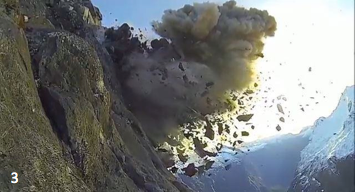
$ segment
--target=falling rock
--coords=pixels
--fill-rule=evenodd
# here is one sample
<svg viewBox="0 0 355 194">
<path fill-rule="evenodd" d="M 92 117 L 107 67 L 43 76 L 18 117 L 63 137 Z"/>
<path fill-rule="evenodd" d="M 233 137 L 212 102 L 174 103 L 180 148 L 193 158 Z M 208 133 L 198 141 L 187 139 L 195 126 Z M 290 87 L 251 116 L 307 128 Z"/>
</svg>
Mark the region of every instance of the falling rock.
<svg viewBox="0 0 355 194">
<path fill-rule="evenodd" d="M 237 120 L 243 122 L 248 122 L 253 116 L 253 114 L 248 114 L 244 115 L 241 115 L 237 117 Z"/>
<path fill-rule="evenodd" d="M 214 161 L 207 161 L 205 165 L 205 170 L 207 170 L 211 168 L 214 163 Z"/>
<path fill-rule="evenodd" d="M 178 154 L 178 157 L 180 161 L 184 163 L 188 161 L 186 160 L 188 160 L 186 156 L 182 154 Z"/>
<path fill-rule="evenodd" d="M 223 132 L 223 124 L 222 123 L 218 123 L 218 133 L 220 136 Z"/>
<path fill-rule="evenodd" d="M 198 175 L 200 175 L 204 173 L 205 172 L 205 168 L 203 164 L 202 166 L 198 166 L 197 169 L 198 171 Z"/>
<path fill-rule="evenodd" d="M 196 168 L 194 163 L 190 163 L 187 167 L 182 169 L 185 173 L 184 174 L 190 177 L 194 176 L 198 171 Z"/>
<path fill-rule="evenodd" d="M 232 146 L 235 147 L 237 143 L 238 142 L 234 141 Z"/>
<path fill-rule="evenodd" d="M 245 131 L 242 131 L 241 134 L 243 136 L 249 136 L 249 132 Z"/>
<path fill-rule="evenodd" d="M 206 155 L 210 157 L 216 157 L 217 155 L 217 153 L 209 152 L 210 151 L 205 151 Z"/>
<path fill-rule="evenodd" d="M 286 122 L 285 121 L 284 117 L 280 117 L 280 119 L 278 119 L 282 122 Z"/>
<path fill-rule="evenodd" d="M 171 172 L 174 173 L 176 173 L 178 170 L 178 168 L 174 166 L 174 167 L 171 168 Z"/>
<path fill-rule="evenodd" d="M 255 91 L 249 89 L 244 92 L 247 94 L 253 94 L 254 92 Z"/>
<path fill-rule="evenodd" d="M 214 139 L 214 131 L 213 131 L 211 123 L 207 120 L 206 121 L 207 126 L 206 124 L 205 128 L 206 129 L 205 136 L 212 140 Z"/>
<path fill-rule="evenodd" d="M 206 155 L 210 157 L 214 157 L 218 154 L 216 153 L 214 153 L 206 151 L 203 148 L 205 147 L 198 138 L 194 138 L 193 140 L 195 147 L 195 152 L 202 158 L 206 156 Z"/>
<path fill-rule="evenodd" d="M 281 131 L 281 129 L 280 125 L 277 125 L 276 129 L 278 130 L 276 131 Z"/>
<path fill-rule="evenodd" d="M 223 145 L 220 143 L 218 143 L 216 147 L 217 151 L 220 151 L 222 149 Z"/>
<path fill-rule="evenodd" d="M 280 113 L 284 114 L 283 108 L 282 108 L 281 104 L 277 104 L 277 108 Z"/>
</svg>

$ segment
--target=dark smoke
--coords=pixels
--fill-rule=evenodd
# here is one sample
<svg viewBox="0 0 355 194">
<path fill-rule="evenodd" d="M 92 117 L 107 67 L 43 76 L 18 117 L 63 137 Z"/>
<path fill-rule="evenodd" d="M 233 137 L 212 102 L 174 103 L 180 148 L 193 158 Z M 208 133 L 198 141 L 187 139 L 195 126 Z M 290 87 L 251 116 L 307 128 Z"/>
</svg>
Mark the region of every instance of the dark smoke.
<svg viewBox="0 0 355 194">
<path fill-rule="evenodd" d="M 132 111 L 142 123 L 148 135 L 154 143 L 160 144 L 167 141 L 171 144 L 180 143 L 166 137 L 176 137 L 182 133 L 178 126 L 209 120 L 205 115 L 238 110 L 238 103 L 234 102 L 239 97 L 235 95 L 244 91 L 254 85 L 256 78 L 254 63 L 259 57 L 263 57 L 263 39 L 274 35 L 276 28 L 276 20 L 265 11 L 261 11 L 253 8 L 248 10 L 237 6 L 235 1 L 229 1 L 220 6 L 213 3 L 196 3 L 192 5 L 186 5 L 182 8 L 177 10 L 166 10 L 161 21 L 152 22 L 153 29 L 162 39 L 150 42 L 152 49 L 144 46 L 138 51 L 134 52 L 125 58 L 121 71 L 125 88 L 124 97 L 129 103 Z"/>
</svg>

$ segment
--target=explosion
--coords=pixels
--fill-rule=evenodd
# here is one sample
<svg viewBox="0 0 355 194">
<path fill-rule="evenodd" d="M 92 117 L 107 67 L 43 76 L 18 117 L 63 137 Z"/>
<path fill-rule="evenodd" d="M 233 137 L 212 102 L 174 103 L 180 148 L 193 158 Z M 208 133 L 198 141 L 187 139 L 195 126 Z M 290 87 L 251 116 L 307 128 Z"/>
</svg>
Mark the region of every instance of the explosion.
<svg viewBox="0 0 355 194">
<path fill-rule="evenodd" d="M 248 9 L 237 6 L 235 1 L 229 1 L 221 5 L 213 3 L 196 3 L 192 5 L 186 5 L 182 8 L 177 10 L 166 10 L 161 21 L 152 22 L 153 29 L 162 39 L 151 41 L 151 48 L 146 47 L 129 55 L 122 66 L 123 78 L 124 96 L 131 106 L 131 110 L 142 124 L 149 138 L 158 146 L 167 141 L 170 147 L 168 152 L 173 152 L 180 157 L 192 150 L 200 156 L 214 156 L 214 150 L 206 151 L 208 141 L 218 141 L 217 152 L 223 143 L 239 136 L 229 127 L 231 118 L 249 110 L 254 89 L 257 85 L 257 77 L 255 69 L 255 63 L 258 58 L 263 56 L 263 40 L 267 37 L 274 36 L 276 29 L 276 20 L 266 12 L 254 8 Z M 227 127 L 228 137 L 221 136 L 217 138 Z M 235 140 L 233 146 L 239 141 Z M 239 115 L 240 119 L 244 115 Z"/>
</svg>

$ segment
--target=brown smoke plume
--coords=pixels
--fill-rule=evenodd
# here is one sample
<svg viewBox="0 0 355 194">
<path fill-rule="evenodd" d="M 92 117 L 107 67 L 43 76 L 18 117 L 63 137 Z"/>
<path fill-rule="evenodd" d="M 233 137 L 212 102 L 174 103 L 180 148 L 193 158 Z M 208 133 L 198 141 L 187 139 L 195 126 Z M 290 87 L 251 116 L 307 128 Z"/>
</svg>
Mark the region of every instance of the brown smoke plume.
<svg viewBox="0 0 355 194">
<path fill-rule="evenodd" d="M 158 41 L 152 42 L 153 52 L 132 54 L 128 59 L 124 68 L 130 72 L 125 84 L 131 93 L 129 98 L 134 106 L 138 107 L 135 112 L 140 119 L 150 123 L 152 130 L 161 130 L 158 134 L 168 135 L 171 127 L 176 129 L 178 125 L 188 121 L 191 116 L 196 114 L 201 116 L 223 110 L 232 110 L 229 95 L 231 91 L 242 91 L 250 86 L 255 80 L 254 63 L 259 57 L 263 57 L 263 39 L 269 36 L 273 36 L 276 30 L 276 20 L 266 12 L 252 8 L 248 10 L 237 6 L 235 1 L 229 1 L 220 6 L 214 3 L 196 3 L 192 5 L 186 5 L 182 8 L 177 10 L 166 10 L 160 22 L 155 20 L 152 24 L 153 29 L 157 34 L 171 42 L 170 44 L 164 39 L 160 40 L 161 45 L 157 47 Z M 165 133 L 160 128 L 169 129 Z"/>
<path fill-rule="evenodd" d="M 208 65 L 216 74 L 220 78 L 219 88 L 225 89 L 242 89 L 248 86 L 251 82 L 253 78 L 253 62 L 262 55 L 263 45 L 263 38 L 269 36 L 273 36 L 276 29 L 276 22 L 274 17 L 270 16 L 267 11 L 261 11 L 253 8 L 249 10 L 241 7 L 237 7 L 235 1 L 229 1 L 220 6 L 213 3 L 196 3 L 193 5 L 186 5 L 182 8 L 178 10 L 169 10 L 165 11 L 161 22 L 153 22 L 153 26 L 156 33 L 163 37 L 171 40 L 177 47 L 181 49 L 187 61 L 196 61 Z"/>
</svg>

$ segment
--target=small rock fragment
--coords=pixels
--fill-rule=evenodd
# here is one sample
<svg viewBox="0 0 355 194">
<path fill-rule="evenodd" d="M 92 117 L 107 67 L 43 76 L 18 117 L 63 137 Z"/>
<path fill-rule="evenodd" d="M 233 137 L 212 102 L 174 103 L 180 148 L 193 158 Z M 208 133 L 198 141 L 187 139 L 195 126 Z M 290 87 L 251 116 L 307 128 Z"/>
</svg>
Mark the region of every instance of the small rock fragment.
<svg viewBox="0 0 355 194">
<path fill-rule="evenodd" d="M 222 149 L 223 145 L 219 143 L 218 143 L 216 147 L 217 151 L 220 151 Z"/>
<path fill-rule="evenodd" d="M 200 175 L 204 173 L 205 172 L 205 168 L 203 164 L 202 166 L 198 166 L 197 169 L 198 171 L 198 175 Z"/>
<path fill-rule="evenodd" d="M 176 173 L 178 170 L 178 168 L 176 167 L 172 167 L 171 170 L 172 173 Z"/>
<path fill-rule="evenodd" d="M 255 91 L 249 89 L 244 92 L 247 94 L 253 94 L 254 92 Z"/>
<path fill-rule="evenodd" d="M 281 104 L 277 104 L 277 108 L 280 113 L 284 114 L 283 108 L 282 108 Z"/>
<path fill-rule="evenodd" d="M 222 123 L 218 123 L 217 126 L 218 124 L 218 133 L 220 136 L 223 132 L 223 127 Z"/>
<path fill-rule="evenodd" d="M 284 117 L 280 117 L 280 119 L 278 119 L 282 122 L 286 122 L 285 121 Z"/>
<path fill-rule="evenodd" d="M 207 126 L 206 124 L 205 128 L 206 129 L 205 136 L 212 140 L 214 139 L 214 131 L 213 131 L 211 123 L 207 120 L 206 121 Z"/>
<path fill-rule="evenodd" d="M 253 116 L 253 114 L 248 114 L 244 115 L 241 115 L 237 117 L 237 120 L 243 122 L 248 122 Z"/>
<path fill-rule="evenodd" d="M 232 146 L 235 147 L 237 143 L 238 142 L 234 141 Z"/>
<path fill-rule="evenodd" d="M 207 163 L 205 165 L 205 170 L 207 170 L 211 168 L 214 163 L 214 161 L 207 161 Z"/>
<path fill-rule="evenodd" d="M 194 176 L 198 171 L 195 166 L 194 163 L 190 163 L 187 167 L 182 169 L 182 170 L 186 172 L 184 174 L 190 177 Z"/>
<path fill-rule="evenodd" d="M 278 130 L 276 131 L 281 131 L 281 128 L 278 124 L 276 128 Z"/>
<path fill-rule="evenodd" d="M 210 157 L 216 157 L 217 155 L 217 153 L 209 152 L 210 151 L 205 151 L 206 155 Z"/>
<path fill-rule="evenodd" d="M 249 136 L 249 132 L 245 131 L 242 131 L 241 134 L 243 136 Z"/>
<path fill-rule="evenodd" d="M 184 163 L 187 162 L 188 158 L 187 160 L 187 156 L 184 155 L 179 153 L 178 156 L 179 160 Z"/>
<path fill-rule="evenodd" d="M 203 151 L 203 147 L 202 144 L 198 138 L 194 138 L 193 140 L 195 148 L 195 151 L 202 159 L 205 155 L 206 157 L 206 154 L 204 150 Z"/>
</svg>

